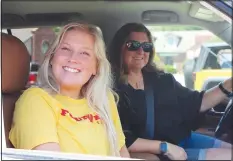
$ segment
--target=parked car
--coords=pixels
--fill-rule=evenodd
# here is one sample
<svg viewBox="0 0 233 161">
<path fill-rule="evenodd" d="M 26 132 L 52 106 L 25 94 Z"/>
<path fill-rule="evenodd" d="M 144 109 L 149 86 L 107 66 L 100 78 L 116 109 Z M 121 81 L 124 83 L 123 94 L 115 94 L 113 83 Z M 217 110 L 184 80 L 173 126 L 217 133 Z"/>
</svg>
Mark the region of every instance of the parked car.
<svg viewBox="0 0 233 161">
<path fill-rule="evenodd" d="M 231 53 L 231 47 L 226 43 L 207 43 L 202 45 L 199 56 L 197 59 L 193 72 L 193 76 L 194 88 L 196 90 L 206 90 L 211 88 L 215 86 L 221 82 L 222 81 L 232 76 L 231 67 Z M 230 52 L 222 53 L 220 52 L 227 50 Z M 225 53 L 225 58 L 224 56 Z"/>
</svg>

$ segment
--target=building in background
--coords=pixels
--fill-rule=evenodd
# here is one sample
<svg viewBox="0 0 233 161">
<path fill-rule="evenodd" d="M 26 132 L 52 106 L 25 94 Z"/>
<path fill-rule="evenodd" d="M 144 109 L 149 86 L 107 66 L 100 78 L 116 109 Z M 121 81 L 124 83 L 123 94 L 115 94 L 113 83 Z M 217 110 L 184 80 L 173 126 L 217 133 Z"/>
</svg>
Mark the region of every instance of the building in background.
<svg viewBox="0 0 233 161">
<path fill-rule="evenodd" d="M 210 32 L 205 30 L 199 30 L 195 31 L 160 31 L 152 32 L 155 41 L 154 41 L 156 53 L 157 53 L 163 63 L 167 65 L 171 65 L 175 67 L 178 72 L 182 72 L 183 63 L 190 57 L 190 53 L 194 53 L 193 57 L 197 57 L 199 53 L 198 52 L 202 44 L 212 39 L 216 36 Z"/>
<path fill-rule="evenodd" d="M 39 64 L 41 64 L 44 58 L 45 54 L 49 48 L 51 44 L 52 44 L 56 37 L 56 35 L 53 29 L 54 28 L 48 27 L 41 27 L 43 28 L 39 28 L 31 33 L 33 33 L 33 36 L 31 38 L 32 47 L 31 54 L 32 52 L 31 59 L 31 60 Z"/>
</svg>

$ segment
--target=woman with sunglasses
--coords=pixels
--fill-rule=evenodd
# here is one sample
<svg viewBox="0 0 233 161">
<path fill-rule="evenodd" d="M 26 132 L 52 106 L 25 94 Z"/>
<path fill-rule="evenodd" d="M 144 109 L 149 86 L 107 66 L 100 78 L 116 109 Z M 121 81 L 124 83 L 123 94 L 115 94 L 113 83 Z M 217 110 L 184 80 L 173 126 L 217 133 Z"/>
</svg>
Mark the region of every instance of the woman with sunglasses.
<svg viewBox="0 0 233 161">
<path fill-rule="evenodd" d="M 161 160 L 164 157 L 173 160 L 187 159 L 191 160 L 226 159 L 231 159 L 231 145 L 227 143 L 214 138 L 192 132 L 198 127 L 199 120 L 204 116 L 204 112 L 210 109 L 228 97 L 219 86 L 213 88 L 209 90 L 200 92 L 189 90 L 176 81 L 172 74 L 165 73 L 157 68 L 153 63 L 154 53 L 154 48 L 152 40 L 152 36 L 148 29 L 143 24 L 129 23 L 120 28 L 115 35 L 110 45 L 109 51 L 110 55 L 109 59 L 113 67 L 113 71 L 115 75 L 116 90 L 120 96 L 120 100 L 118 106 L 119 113 L 122 125 L 126 138 L 126 144 L 132 157 L 147 159 L 155 159 L 157 154 Z M 232 91 L 232 78 L 221 83 L 221 87 L 228 91 Z"/>
</svg>

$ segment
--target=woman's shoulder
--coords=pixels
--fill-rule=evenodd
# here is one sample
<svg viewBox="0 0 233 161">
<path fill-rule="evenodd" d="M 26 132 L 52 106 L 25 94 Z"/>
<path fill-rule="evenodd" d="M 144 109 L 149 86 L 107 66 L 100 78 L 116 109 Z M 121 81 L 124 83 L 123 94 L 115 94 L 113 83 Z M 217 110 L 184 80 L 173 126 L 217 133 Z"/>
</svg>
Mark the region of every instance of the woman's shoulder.
<svg viewBox="0 0 233 161">
<path fill-rule="evenodd" d="M 58 107 L 54 106 L 53 101 L 52 99 L 45 99 L 51 97 L 50 95 L 45 92 L 42 88 L 36 87 L 31 87 L 27 89 L 26 89 L 16 102 L 14 111 L 14 115 L 13 119 L 18 122 L 20 122 L 20 126 L 22 125 L 21 123 L 25 121 L 26 120 L 21 118 L 26 118 L 30 119 L 39 118 L 43 119 L 49 115 L 52 114 L 51 116 L 58 117 Z M 46 114 L 46 115 L 43 114 L 47 113 Z"/>
<path fill-rule="evenodd" d="M 175 83 L 175 81 L 174 76 L 170 73 L 162 72 L 163 71 L 159 72 L 144 72 L 144 77 L 149 80 L 150 80 L 150 82 L 156 83 L 158 86 L 158 84 L 161 85 L 167 85 L 171 84 L 170 85 Z"/>
<path fill-rule="evenodd" d="M 39 95 L 48 94 L 45 90 L 39 87 L 29 87 L 29 88 L 23 91 L 22 96 L 25 95 Z"/>
<path fill-rule="evenodd" d="M 15 107 L 15 111 L 19 113 L 27 111 L 29 115 L 31 113 L 30 111 L 51 111 L 57 111 L 58 109 L 56 100 L 53 97 L 53 96 L 48 93 L 43 89 L 39 87 L 31 87 L 27 89 L 26 89 L 19 98 L 16 102 Z"/>
<path fill-rule="evenodd" d="M 43 89 L 39 87 L 31 87 L 27 89 L 23 91 L 23 92 L 18 101 L 23 100 L 32 101 L 38 99 L 48 98 L 52 96 L 50 94 Z"/>
<path fill-rule="evenodd" d="M 173 75 L 171 73 L 167 73 L 162 71 L 157 71 L 155 72 L 146 72 L 142 73 L 144 74 L 144 76 L 150 77 L 156 79 L 162 79 L 160 80 L 167 79 L 173 79 Z"/>
</svg>

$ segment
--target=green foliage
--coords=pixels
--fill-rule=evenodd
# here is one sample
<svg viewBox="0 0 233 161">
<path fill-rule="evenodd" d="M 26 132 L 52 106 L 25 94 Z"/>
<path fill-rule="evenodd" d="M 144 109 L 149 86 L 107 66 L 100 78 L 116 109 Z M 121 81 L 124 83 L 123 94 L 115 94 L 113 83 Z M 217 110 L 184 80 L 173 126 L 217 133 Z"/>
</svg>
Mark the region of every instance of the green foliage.
<svg viewBox="0 0 233 161">
<path fill-rule="evenodd" d="M 153 61 L 159 69 L 163 69 L 165 64 L 164 64 L 162 60 L 161 62 L 161 60 L 157 53 L 156 54 L 155 52 Z"/>
<path fill-rule="evenodd" d="M 164 67 L 164 71 L 168 73 L 175 74 L 173 73 L 177 73 L 177 70 L 171 65 L 165 65 Z"/>
<path fill-rule="evenodd" d="M 52 28 L 56 35 L 57 34 L 60 32 L 61 27 L 52 27 Z"/>
<path fill-rule="evenodd" d="M 158 55 L 155 53 L 154 58 L 155 59 L 152 61 L 157 62 L 161 61 Z"/>
<path fill-rule="evenodd" d="M 216 36 L 214 36 L 209 40 L 206 42 L 208 43 L 221 42 L 225 42 L 223 40 Z"/>
</svg>

